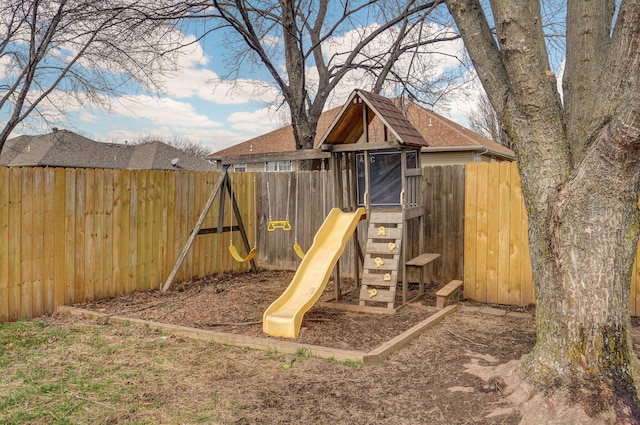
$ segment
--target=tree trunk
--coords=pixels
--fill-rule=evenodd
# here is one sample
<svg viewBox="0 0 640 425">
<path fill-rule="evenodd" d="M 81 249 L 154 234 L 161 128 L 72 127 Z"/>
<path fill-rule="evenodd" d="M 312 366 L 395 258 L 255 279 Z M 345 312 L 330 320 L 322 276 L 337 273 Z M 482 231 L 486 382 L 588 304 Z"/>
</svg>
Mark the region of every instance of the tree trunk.
<svg viewBox="0 0 640 425">
<path fill-rule="evenodd" d="M 640 222 L 638 199 L 640 184 L 640 55 L 639 51 L 640 0 L 630 0 L 622 3 L 613 37 L 609 40 L 607 16 L 611 16 L 611 1 L 594 10 L 586 2 L 571 1 L 567 33 L 567 70 L 577 70 L 573 76 L 564 76 L 571 93 L 561 103 L 555 88 L 555 77 L 549 68 L 538 2 L 495 0 L 490 3 L 496 25 L 494 38 L 479 0 L 447 0 L 447 4 L 456 21 L 486 92 L 513 144 L 517 156 L 529 222 L 529 245 L 535 287 L 537 343 L 523 367 L 524 375 L 542 388 L 566 390 L 576 403 L 584 402 L 594 413 L 614 408 L 620 421 L 640 416 L 638 397 L 640 370 L 630 337 L 629 297 L 631 268 L 637 250 Z M 599 51 L 600 62 L 583 64 L 583 58 Z"/>
<path fill-rule="evenodd" d="M 584 162 L 550 201 L 547 231 L 538 233 L 534 228 L 530 228 L 530 244 L 538 246 L 531 251 L 540 252 L 550 246 L 551 264 L 544 264 L 548 259 L 539 255 L 532 257 L 535 286 L 537 343 L 526 364 L 526 374 L 542 387 L 561 386 L 580 390 L 574 396 L 596 402 L 596 411 L 627 400 L 630 406 L 637 407 L 638 367 L 630 336 L 629 298 L 631 268 L 637 249 L 638 230 L 640 225 L 637 190 L 640 172 L 637 159 L 625 147 L 617 145 L 610 137 L 602 136 L 589 150 Z"/>
<path fill-rule="evenodd" d="M 300 109 L 294 109 L 292 106 L 291 110 L 292 118 L 292 123 L 296 145 L 296 149 L 312 149 L 314 146 L 315 135 L 316 135 L 317 120 L 307 114 L 304 108 Z M 292 115 L 296 111 L 297 116 Z"/>
</svg>

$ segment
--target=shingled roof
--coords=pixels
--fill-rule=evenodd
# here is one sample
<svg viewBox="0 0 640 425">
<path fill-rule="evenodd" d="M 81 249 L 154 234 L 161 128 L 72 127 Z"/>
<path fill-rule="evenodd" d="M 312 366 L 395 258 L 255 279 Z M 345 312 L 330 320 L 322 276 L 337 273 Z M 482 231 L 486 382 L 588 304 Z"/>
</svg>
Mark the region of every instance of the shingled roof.
<svg viewBox="0 0 640 425">
<path fill-rule="evenodd" d="M 82 168 L 135 169 L 143 169 L 170 170 L 181 169 L 197 171 L 211 171 L 214 167 L 208 161 L 170 146 L 161 142 L 150 142 L 137 145 L 128 145 L 98 142 L 90 139 L 68 130 L 56 130 L 51 133 L 34 136 L 23 135 L 6 141 L 0 154 L 0 165 L 7 166 L 38 166 Z M 172 160 L 178 158 L 176 166 L 172 165 Z"/>
<path fill-rule="evenodd" d="M 392 101 L 421 136 L 429 147 L 423 147 L 423 151 L 471 150 L 484 151 L 505 159 L 514 159 L 515 155 L 513 151 L 438 114 L 406 99 L 397 98 Z M 288 125 L 211 154 L 210 157 L 233 159 L 248 159 L 252 155 L 261 155 L 270 154 L 282 157 L 286 153 L 295 152 L 295 143 L 292 126 Z M 323 112 L 319 119 L 315 140 L 315 146 L 319 146 L 321 139 L 344 106 Z M 384 133 L 383 121 L 378 118 L 373 118 L 369 128 L 369 134 L 370 140 L 382 140 Z"/>
<path fill-rule="evenodd" d="M 382 122 L 388 131 L 392 133 L 398 144 L 420 147 L 429 146 L 423 137 L 395 104 L 392 100 L 377 94 L 361 90 L 354 90 L 320 140 L 320 145 L 350 144 L 361 142 L 364 132 L 365 109 L 362 105 L 367 105 L 367 128 L 375 118 Z M 376 140 L 369 137 L 369 141 L 382 141 L 383 139 Z"/>
</svg>

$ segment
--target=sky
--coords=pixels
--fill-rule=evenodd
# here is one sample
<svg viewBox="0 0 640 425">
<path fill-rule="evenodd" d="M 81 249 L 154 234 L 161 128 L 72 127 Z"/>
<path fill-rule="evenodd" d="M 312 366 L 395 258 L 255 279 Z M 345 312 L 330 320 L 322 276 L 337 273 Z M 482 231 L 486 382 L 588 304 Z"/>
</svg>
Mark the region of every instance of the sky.
<svg viewBox="0 0 640 425">
<path fill-rule="evenodd" d="M 11 135 L 48 133 L 53 126 L 70 130 L 99 141 L 121 143 L 147 138 L 153 138 L 165 141 L 187 141 L 201 144 L 212 152 L 217 151 L 288 124 L 286 117 L 287 106 L 281 103 L 281 97 L 264 69 L 254 66 L 247 66 L 232 80 L 223 78 L 230 71 L 225 65 L 226 55 L 220 35 L 214 35 L 194 44 L 180 56 L 179 71 L 162 76 L 163 93 L 157 96 L 141 93 L 129 93 L 110 99 L 111 112 L 77 104 L 60 93 L 58 102 L 65 102 L 66 115 L 41 127 L 20 127 Z M 463 125 L 467 125 L 467 115 L 474 105 L 468 92 L 466 97 L 458 97 L 455 93 L 445 102 L 436 104 L 433 109 Z M 456 57 L 463 57 L 463 44 L 458 40 L 437 47 L 443 54 L 441 60 L 431 72 L 435 75 L 462 66 Z M 340 106 L 358 83 L 363 83 L 360 75 L 354 75 L 340 86 L 328 107 Z M 345 50 L 353 41 L 348 32 L 328 41 L 326 45 Z M 476 83 L 466 87 L 473 93 L 479 91 Z M 363 28 L 354 28 L 354 35 Z M 0 78 L 2 75 L 2 63 L 0 63 Z M 329 46 L 326 54 L 333 53 Z M 473 72 L 463 69 L 469 76 Z M 313 71 L 308 74 L 313 78 Z"/>
</svg>

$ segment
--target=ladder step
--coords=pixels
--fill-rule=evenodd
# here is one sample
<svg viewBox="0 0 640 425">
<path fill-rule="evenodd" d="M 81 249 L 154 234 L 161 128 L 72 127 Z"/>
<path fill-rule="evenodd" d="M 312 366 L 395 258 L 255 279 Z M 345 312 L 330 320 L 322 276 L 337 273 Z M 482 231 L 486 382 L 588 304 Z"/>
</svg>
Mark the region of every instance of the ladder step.
<svg viewBox="0 0 640 425">
<path fill-rule="evenodd" d="M 381 289 L 375 288 L 368 288 L 362 287 L 360 293 L 360 300 L 363 301 L 378 302 L 382 302 L 393 303 L 395 300 L 395 287 L 388 290 Z"/>
<path fill-rule="evenodd" d="M 368 241 L 366 248 L 366 254 L 400 254 L 400 242 L 375 243 Z M 393 249 L 389 248 L 393 247 Z"/>
<path fill-rule="evenodd" d="M 364 262 L 364 269 L 369 270 L 377 270 L 394 271 L 398 270 L 399 255 L 394 255 L 394 258 L 386 258 L 374 257 L 366 256 Z"/>
<path fill-rule="evenodd" d="M 376 211 L 372 211 L 369 215 L 369 222 L 372 223 L 380 222 L 393 223 L 401 223 L 403 219 L 403 214 L 401 210 L 399 211 L 390 211 L 386 212 Z"/>
<path fill-rule="evenodd" d="M 362 285 L 375 285 L 380 286 L 395 287 L 397 284 L 397 271 L 392 271 L 388 273 L 390 276 L 390 280 L 385 280 L 384 277 L 386 273 L 369 273 L 369 270 L 365 270 L 362 277 Z"/>
<path fill-rule="evenodd" d="M 401 239 L 402 235 L 402 227 L 375 226 L 369 225 L 367 237 L 370 239 Z"/>
</svg>

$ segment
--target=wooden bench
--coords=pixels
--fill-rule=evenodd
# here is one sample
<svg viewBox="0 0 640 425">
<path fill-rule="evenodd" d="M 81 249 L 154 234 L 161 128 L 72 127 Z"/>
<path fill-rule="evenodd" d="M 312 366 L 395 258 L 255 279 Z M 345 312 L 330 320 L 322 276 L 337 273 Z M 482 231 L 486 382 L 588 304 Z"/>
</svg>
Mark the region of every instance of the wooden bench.
<svg viewBox="0 0 640 425">
<path fill-rule="evenodd" d="M 436 293 L 437 298 L 436 301 L 436 308 L 443 309 L 447 300 L 452 299 L 456 302 L 460 301 L 460 296 L 463 285 L 463 281 L 459 280 L 452 280 L 446 285 L 442 288 Z"/>
<path fill-rule="evenodd" d="M 442 255 L 438 253 L 425 253 L 416 257 L 405 263 L 405 266 L 409 267 L 411 266 L 415 267 L 419 267 L 419 293 L 422 294 L 424 293 L 424 271 L 425 267 L 433 261 Z"/>
</svg>

